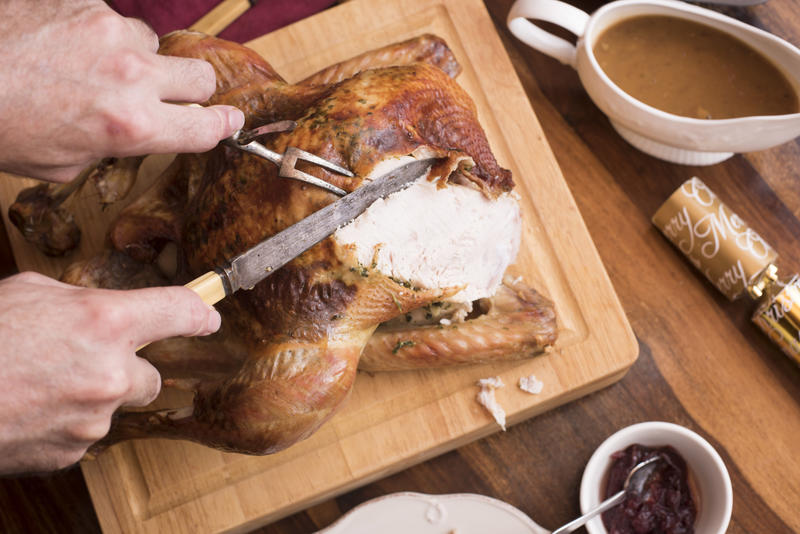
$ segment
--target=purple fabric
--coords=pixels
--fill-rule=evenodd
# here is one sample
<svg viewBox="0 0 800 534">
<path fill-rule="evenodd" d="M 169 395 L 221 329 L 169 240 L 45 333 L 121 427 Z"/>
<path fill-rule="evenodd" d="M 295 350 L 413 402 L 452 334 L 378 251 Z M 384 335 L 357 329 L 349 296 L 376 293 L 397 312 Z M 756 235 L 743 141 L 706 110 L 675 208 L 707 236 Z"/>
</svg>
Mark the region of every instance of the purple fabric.
<svg viewBox="0 0 800 534">
<path fill-rule="evenodd" d="M 334 4 L 335 0 L 260 0 L 218 35 L 219 37 L 236 42 L 245 42 L 318 12 Z M 113 0 L 112 5 L 122 15 L 141 19 L 150 24 L 159 36 L 174 30 L 187 28 L 216 6 L 220 0 Z"/>
</svg>

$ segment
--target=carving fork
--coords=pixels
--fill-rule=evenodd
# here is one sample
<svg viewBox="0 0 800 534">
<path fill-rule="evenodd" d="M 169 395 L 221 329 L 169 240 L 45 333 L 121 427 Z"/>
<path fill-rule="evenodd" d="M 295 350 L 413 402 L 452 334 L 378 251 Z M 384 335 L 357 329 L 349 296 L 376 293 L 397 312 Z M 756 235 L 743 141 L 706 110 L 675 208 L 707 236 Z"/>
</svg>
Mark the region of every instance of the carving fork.
<svg viewBox="0 0 800 534">
<path fill-rule="evenodd" d="M 248 130 L 238 130 L 222 141 L 227 145 L 263 158 L 279 166 L 279 176 L 304 182 L 324 189 L 341 197 L 345 195 L 347 191 L 297 169 L 296 165 L 298 160 L 308 162 L 348 177 L 354 177 L 352 172 L 336 164 L 308 152 L 295 147 L 288 147 L 283 154 L 278 154 L 254 140 L 258 137 L 270 133 L 292 131 L 297 125 L 295 121 L 285 120 L 267 124 L 257 128 Z M 181 104 L 190 107 L 203 107 L 195 103 L 186 103 Z"/>
<path fill-rule="evenodd" d="M 353 177 L 353 173 L 342 167 L 320 157 L 295 147 L 288 147 L 282 155 L 269 149 L 254 140 L 259 136 L 269 133 L 291 131 L 296 127 L 296 123 L 290 120 L 286 120 L 268 124 L 251 130 L 239 130 L 223 141 L 225 144 L 256 155 L 274 163 L 279 167 L 279 176 L 305 182 L 322 188 L 339 196 L 343 196 L 347 193 L 340 188 L 297 169 L 296 165 L 298 161 L 305 161 L 346 176 Z"/>
</svg>

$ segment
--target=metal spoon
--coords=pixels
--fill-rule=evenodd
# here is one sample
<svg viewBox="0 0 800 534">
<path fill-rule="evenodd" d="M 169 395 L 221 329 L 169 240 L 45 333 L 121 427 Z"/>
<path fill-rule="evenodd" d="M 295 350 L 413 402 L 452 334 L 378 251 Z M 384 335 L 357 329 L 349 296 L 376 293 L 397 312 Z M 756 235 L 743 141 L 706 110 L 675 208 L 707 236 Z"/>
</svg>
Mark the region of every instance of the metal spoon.
<svg viewBox="0 0 800 534">
<path fill-rule="evenodd" d="M 630 472 L 625 482 L 621 491 L 604 501 L 596 507 L 580 517 L 566 524 L 552 532 L 551 534 L 563 534 L 573 532 L 583 525 L 590 519 L 601 513 L 614 507 L 623 502 L 627 494 L 639 494 L 643 491 L 644 485 L 654 470 L 657 462 L 661 461 L 661 457 L 657 456 L 637 464 Z"/>
</svg>

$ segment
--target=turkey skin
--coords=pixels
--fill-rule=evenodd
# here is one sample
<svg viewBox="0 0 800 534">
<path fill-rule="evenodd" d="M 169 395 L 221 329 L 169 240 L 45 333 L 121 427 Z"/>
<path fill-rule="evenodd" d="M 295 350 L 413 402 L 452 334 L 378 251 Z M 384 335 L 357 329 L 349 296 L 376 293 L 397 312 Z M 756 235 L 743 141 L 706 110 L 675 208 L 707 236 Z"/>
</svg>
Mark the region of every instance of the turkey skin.
<svg viewBox="0 0 800 534">
<path fill-rule="evenodd" d="M 220 332 L 206 338 L 174 338 L 152 344 L 140 353 L 162 371 L 165 384 L 193 390 L 194 404 L 167 410 L 117 413 L 108 436 L 94 447 L 94 453 L 119 440 L 156 437 L 191 440 L 223 450 L 252 454 L 273 454 L 309 436 L 338 410 L 352 388 L 360 365 L 372 371 L 410 369 L 530 357 L 554 343 L 558 334 L 552 303 L 532 289 L 503 279 L 520 246 L 521 218 L 511 173 L 496 162 L 469 95 L 452 78 L 460 68 L 443 40 L 427 35 L 378 50 L 331 67 L 294 85 L 284 81 L 264 59 L 245 47 L 192 32 L 176 32 L 162 38 L 160 53 L 207 59 L 217 72 L 217 92 L 208 102 L 234 105 L 245 111 L 248 127 L 288 118 L 298 123 L 294 131 L 268 135 L 260 140 L 276 153 L 295 146 L 352 170 L 356 178 L 348 178 L 308 164 L 300 169 L 349 191 L 414 158 L 438 158 L 428 174 L 411 187 L 373 204 L 365 213 L 252 288 L 238 292 L 217 305 L 224 319 Z M 86 286 L 121 288 L 185 283 L 336 200 L 335 195 L 316 187 L 279 177 L 274 164 L 221 145 L 207 154 L 180 154 L 154 185 L 125 209 L 109 230 L 110 249 L 97 258 L 71 266 L 63 280 Z M 162 267 L 168 254 L 176 255 L 173 268 Z"/>
</svg>

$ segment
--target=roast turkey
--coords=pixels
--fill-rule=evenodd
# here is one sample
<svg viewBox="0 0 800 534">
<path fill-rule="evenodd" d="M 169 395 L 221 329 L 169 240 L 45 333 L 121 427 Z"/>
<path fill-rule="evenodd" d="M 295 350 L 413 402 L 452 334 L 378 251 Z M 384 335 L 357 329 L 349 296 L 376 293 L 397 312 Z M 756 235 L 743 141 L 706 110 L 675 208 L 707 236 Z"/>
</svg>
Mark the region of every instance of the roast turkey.
<svg viewBox="0 0 800 534">
<path fill-rule="evenodd" d="M 406 369 L 529 357 L 554 344 L 557 332 L 552 303 L 520 282 L 503 281 L 520 245 L 521 218 L 510 172 L 497 165 L 470 98 L 452 77 L 460 68 L 443 40 L 428 35 L 372 52 L 327 69 L 297 84 L 286 83 L 265 60 L 246 47 L 184 30 L 162 38 L 160 53 L 208 59 L 217 71 L 217 92 L 208 102 L 234 105 L 245 111 L 248 127 L 290 118 L 297 128 L 261 140 L 278 153 L 293 145 L 354 171 L 351 179 L 310 165 L 301 169 L 348 191 L 413 158 L 438 157 L 428 175 L 406 190 L 379 201 L 357 219 L 247 291 L 242 290 L 218 304 L 224 323 L 219 333 L 202 339 L 175 338 L 155 343 L 141 352 L 163 372 L 165 383 L 194 390 L 194 405 L 168 410 L 118 413 L 109 434 L 94 450 L 123 439 L 157 437 L 193 440 L 218 449 L 253 454 L 271 454 L 307 437 L 336 412 L 353 386 L 359 365 L 372 371 Z M 68 268 L 63 280 L 80 285 L 123 288 L 186 282 L 337 199 L 331 192 L 278 177 L 275 165 L 222 145 L 205 154 L 179 155 L 150 190 L 123 211 L 108 233 L 112 247 L 104 255 Z M 163 268 L 164 257 L 177 250 L 177 268 Z"/>
</svg>

